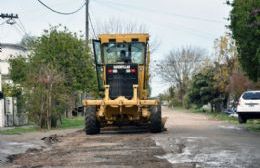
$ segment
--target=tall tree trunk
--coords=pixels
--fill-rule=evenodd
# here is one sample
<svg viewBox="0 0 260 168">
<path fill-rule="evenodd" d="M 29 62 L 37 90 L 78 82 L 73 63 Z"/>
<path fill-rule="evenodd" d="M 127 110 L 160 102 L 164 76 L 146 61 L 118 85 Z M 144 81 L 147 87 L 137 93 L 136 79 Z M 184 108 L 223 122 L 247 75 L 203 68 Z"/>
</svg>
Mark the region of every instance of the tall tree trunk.
<svg viewBox="0 0 260 168">
<path fill-rule="evenodd" d="M 48 93 L 48 105 L 47 116 L 47 120 L 48 130 L 52 129 L 51 128 L 51 124 L 52 114 L 52 84 L 51 82 L 50 87 Z"/>
<path fill-rule="evenodd" d="M 45 104 L 47 104 L 46 113 L 47 124 L 47 128 L 49 131 L 51 127 L 50 122 L 51 124 L 50 120 L 49 109 L 49 92 L 47 89 L 47 100 L 46 98 L 47 103 Z"/>
<path fill-rule="evenodd" d="M 214 111 L 213 104 L 214 103 L 210 103 L 211 108 L 211 112 L 213 112 Z"/>
<path fill-rule="evenodd" d="M 41 102 L 40 113 L 40 121 L 39 119 L 40 124 L 39 122 L 41 128 L 44 128 L 45 123 L 44 116 L 44 103 L 45 105 L 44 101 L 45 103 L 44 99 L 44 95 L 41 96 L 41 100 L 42 104 Z"/>
</svg>

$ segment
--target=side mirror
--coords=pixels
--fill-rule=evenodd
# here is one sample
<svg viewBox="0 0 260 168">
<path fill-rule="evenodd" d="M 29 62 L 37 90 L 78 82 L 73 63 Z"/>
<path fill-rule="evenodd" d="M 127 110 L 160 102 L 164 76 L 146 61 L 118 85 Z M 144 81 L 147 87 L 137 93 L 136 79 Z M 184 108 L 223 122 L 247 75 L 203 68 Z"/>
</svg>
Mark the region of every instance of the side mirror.
<svg viewBox="0 0 260 168">
<path fill-rule="evenodd" d="M 3 91 L 2 93 L 0 90 L 0 99 L 3 99 L 4 97 Z"/>
</svg>

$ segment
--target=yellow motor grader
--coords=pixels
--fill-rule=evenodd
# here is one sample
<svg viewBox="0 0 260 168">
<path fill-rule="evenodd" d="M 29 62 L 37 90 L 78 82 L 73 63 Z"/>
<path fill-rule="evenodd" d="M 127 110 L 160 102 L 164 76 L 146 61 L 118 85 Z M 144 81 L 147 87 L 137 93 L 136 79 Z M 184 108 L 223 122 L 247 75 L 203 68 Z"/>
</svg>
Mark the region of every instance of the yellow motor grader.
<svg viewBox="0 0 260 168">
<path fill-rule="evenodd" d="M 86 134 L 96 134 L 100 133 L 100 128 L 108 126 L 116 126 L 133 125 L 137 126 L 144 125 L 148 125 L 152 133 L 157 133 L 162 131 L 161 106 L 158 99 L 149 99 L 149 74 L 150 54 L 148 40 L 149 42 L 149 34 L 100 34 L 97 40 L 93 40 L 93 45 L 95 61 L 99 91 L 100 91 L 102 99 L 93 100 L 87 99 L 83 100 L 83 104 L 85 108 L 85 128 Z"/>
</svg>

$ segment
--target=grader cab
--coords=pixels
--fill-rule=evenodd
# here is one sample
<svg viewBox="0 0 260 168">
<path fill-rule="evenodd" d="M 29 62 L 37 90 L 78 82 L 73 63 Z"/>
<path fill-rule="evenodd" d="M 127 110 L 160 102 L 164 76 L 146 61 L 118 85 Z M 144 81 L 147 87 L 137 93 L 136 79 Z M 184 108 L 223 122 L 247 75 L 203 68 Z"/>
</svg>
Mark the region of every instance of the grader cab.
<svg viewBox="0 0 260 168">
<path fill-rule="evenodd" d="M 134 126 L 148 125 L 151 131 L 155 133 L 162 131 L 161 116 L 161 106 L 159 100 L 155 99 L 149 99 L 149 74 L 150 54 L 148 40 L 149 42 L 149 34 L 101 34 L 97 40 L 93 40 L 93 45 L 98 84 L 102 99 L 93 100 L 87 99 L 83 100 L 83 104 L 85 108 L 85 128 L 86 134 L 96 134 L 100 133 L 100 127 L 115 126 L 136 125 Z"/>
</svg>

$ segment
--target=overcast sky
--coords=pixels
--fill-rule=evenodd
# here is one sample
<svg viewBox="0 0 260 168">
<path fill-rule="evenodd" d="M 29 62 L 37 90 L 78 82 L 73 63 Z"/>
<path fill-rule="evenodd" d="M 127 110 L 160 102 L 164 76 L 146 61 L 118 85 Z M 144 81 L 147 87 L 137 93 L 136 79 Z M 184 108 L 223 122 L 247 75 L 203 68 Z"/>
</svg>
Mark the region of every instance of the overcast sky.
<svg viewBox="0 0 260 168">
<path fill-rule="evenodd" d="M 209 55 L 213 52 L 213 41 L 228 31 L 225 27 L 228 23 L 225 19 L 229 16 L 230 7 L 224 4 L 225 0 L 90 0 L 90 14 L 92 18 L 95 29 L 97 28 L 97 24 L 112 18 L 118 18 L 121 20 L 133 22 L 146 25 L 150 32 L 151 38 L 156 37 L 160 42 L 160 48 L 152 55 L 153 61 L 163 58 L 170 50 L 189 45 L 204 48 L 208 51 Z M 29 34 L 38 36 L 47 28 L 51 25 L 61 24 L 67 26 L 69 30 L 77 32 L 85 30 L 85 9 L 84 9 L 73 15 L 66 16 L 57 14 L 50 11 L 43 6 L 36 0 L 0 0 L 0 13 L 14 13 L 19 15 L 20 20 Z M 4 24 L 0 26 L 0 43 L 18 43 L 25 32 L 19 30 L 19 25 L 12 25 Z M 84 0 L 41 0 L 45 3 L 56 10 L 64 12 L 70 12 L 80 7 L 84 2 Z M 152 81 L 153 96 L 166 89 L 169 86 L 155 77 Z M 0 19 L 0 25 L 4 20 Z M 92 30 L 89 34 L 93 35 Z"/>
</svg>

